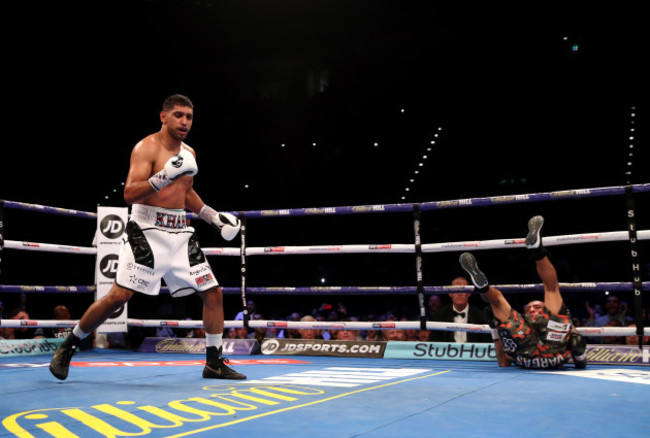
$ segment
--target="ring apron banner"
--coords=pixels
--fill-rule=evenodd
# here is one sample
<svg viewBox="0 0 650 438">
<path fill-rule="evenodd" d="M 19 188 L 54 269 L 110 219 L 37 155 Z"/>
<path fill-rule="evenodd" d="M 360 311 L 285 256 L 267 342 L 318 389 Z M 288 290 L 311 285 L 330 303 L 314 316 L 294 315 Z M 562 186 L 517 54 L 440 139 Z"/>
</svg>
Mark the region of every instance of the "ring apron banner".
<svg viewBox="0 0 650 438">
<path fill-rule="evenodd" d="M 120 250 L 123 244 L 123 237 L 128 219 L 128 208 L 98 207 L 97 229 L 96 236 L 97 249 L 96 270 L 96 301 L 108 294 L 116 278 Z M 127 303 L 112 315 L 97 329 L 98 333 L 128 332 L 127 320 Z"/>
</svg>

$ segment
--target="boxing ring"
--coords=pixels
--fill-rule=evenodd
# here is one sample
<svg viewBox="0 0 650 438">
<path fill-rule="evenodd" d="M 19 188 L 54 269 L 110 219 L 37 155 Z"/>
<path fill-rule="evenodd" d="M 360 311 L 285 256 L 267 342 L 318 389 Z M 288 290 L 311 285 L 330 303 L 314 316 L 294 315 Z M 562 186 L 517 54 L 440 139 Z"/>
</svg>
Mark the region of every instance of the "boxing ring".
<svg viewBox="0 0 650 438">
<path fill-rule="evenodd" d="M 501 368 L 486 354 L 482 359 L 458 360 L 448 354 L 438 356 L 435 343 L 382 341 L 382 354 L 371 357 L 320 354 L 313 350 L 307 354 L 270 354 L 227 354 L 233 365 L 249 379 L 236 382 L 210 381 L 200 378 L 205 356 L 191 353 L 162 354 L 155 352 L 95 348 L 77 353 L 72 362 L 70 376 L 64 383 L 53 378 L 47 369 L 52 354 L 0 355 L 0 436 L 41 437 L 145 436 L 150 437 L 212 436 L 225 431 L 253 436 L 377 437 L 478 436 L 525 433 L 529 436 L 647 436 L 650 432 L 649 347 L 634 347 L 636 360 L 613 365 L 593 359 L 584 371 L 568 366 L 561 370 L 543 371 Z M 537 204 L 616 197 L 628 199 L 627 230 L 545 235 L 542 242 L 549 248 L 616 245 L 629 269 L 629 281 L 584 281 L 559 284 L 566 300 L 571 294 L 608 291 L 629 292 L 636 311 L 636 327 L 577 327 L 588 337 L 650 335 L 650 329 L 638 323 L 649 282 L 642 280 L 639 244 L 650 239 L 650 229 L 637 229 L 633 198 L 650 192 L 650 184 L 642 184 L 421 203 L 231 212 L 243 219 L 240 247 L 203 247 L 206 256 L 239 258 L 241 286 L 223 286 L 224 296 L 236 297 L 246 316 L 243 320 L 226 320 L 225 327 L 305 328 L 366 330 L 415 329 L 489 333 L 487 325 L 443 323 L 425 320 L 425 296 L 460 291 L 472 291 L 472 287 L 424 285 L 427 272 L 448 266 L 429 257 L 448 258 L 456 265 L 460 251 L 488 251 L 497 258 L 507 258 L 511 250 L 524 247 L 523 233 L 494 239 L 498 226 L 486 227 L 493 238 L 422 243 L 430 216 L 453 210 L 496 208 L 534 204 L 537 212 L 545 209 Z M 412 268 L 412 280 L 408 286 L 251 286 L 256 273 L 249 260 L 266 256 L 312 256 L 339 257 L 352 254 L 403 255 Z M 284 218 L 385 215 L 398 214 L 409 218 L 411 243 L 396 243 L 248 246 L 249 234 L 261 221 L 272 222 Z M 417 318 L 406 321 L 320 321 L 314 322 L 248 318 L 247 299 L 268 296 L 309 296 L 328 297 L 344 295 L 368 297 L 410 297 Z M 96 285 L 57 286 L 0 284 L 1 297 L 17 293 L 85 296 L 95 293 Z M 2 249 L 96 256 L 96 248 L 5 239 Z M 96 213 L 6 201 L 3 208 L 97 221 Z M 201 328 L 201 320 L 148 319 L 128 316 L 128 325 L 133 328 L 154 327 Z M 0 327 L 73 327 L 77 320 L 1 320 Z M 540 283 L 495 283 L 500 290 L 513 297 L 543 290 Z M 605 353 L 595 348 L 592 358 L 601 358 Z"/>
</svg>

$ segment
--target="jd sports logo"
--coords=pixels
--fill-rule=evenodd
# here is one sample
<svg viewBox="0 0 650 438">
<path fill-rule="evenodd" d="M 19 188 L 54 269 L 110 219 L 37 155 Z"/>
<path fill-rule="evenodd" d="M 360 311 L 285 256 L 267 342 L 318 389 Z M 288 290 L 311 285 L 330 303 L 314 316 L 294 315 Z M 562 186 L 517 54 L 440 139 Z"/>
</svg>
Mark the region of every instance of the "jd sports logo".
<svg viewBox="0 0 650 438">
<path fill-rule="evenodd" d="M 102 259 L 100 263 L 100 270 L 103 275 L 108 278 L 113 279 L 116 277 L 117 270 L 119 258 L 119 256 L 114 254 L 109 254 Z"/>
<path fill-rule="evenodd" d="M 105 237 L 109 239 L 115 239 L 119 237 L 123 234 L 125 227 L 123 220 L 119 216 L 110 214 L 103 218 L 100 224 L 100 230 Z"/>
<path fill-rule="evenodd" d="M 263 341 L 261 348 L 263 354 L 272 354 L 277 350 L 279 349 L 280 345 L 279 341 L 276 339 L 268 339 Z"/>
<path fill-rule="evenodd" d="M 174 160 L 171 162 L 172 166 L 176 168 L 180 168 L 181 167 L 183 163 L 183 159 L 180 155 L 176 155 Z"/>
</svg>

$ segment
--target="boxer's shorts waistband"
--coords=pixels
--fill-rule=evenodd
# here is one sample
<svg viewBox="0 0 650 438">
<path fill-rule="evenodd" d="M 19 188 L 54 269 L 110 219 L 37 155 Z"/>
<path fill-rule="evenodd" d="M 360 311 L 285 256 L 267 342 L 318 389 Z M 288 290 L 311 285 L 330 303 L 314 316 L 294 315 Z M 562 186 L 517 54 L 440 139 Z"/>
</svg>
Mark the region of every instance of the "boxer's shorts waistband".
<svg viewBox="0 0 650 438">
<path fill-rule="evenodd" d="M 140 204 L 135 204 L 132 206 L 131 219 L 139 223 L 168 229 L 183 229 L 187 228 L 186 213 L 184 210 L 176 209 L 167 209 L 159 207 Z"/>
</svg>

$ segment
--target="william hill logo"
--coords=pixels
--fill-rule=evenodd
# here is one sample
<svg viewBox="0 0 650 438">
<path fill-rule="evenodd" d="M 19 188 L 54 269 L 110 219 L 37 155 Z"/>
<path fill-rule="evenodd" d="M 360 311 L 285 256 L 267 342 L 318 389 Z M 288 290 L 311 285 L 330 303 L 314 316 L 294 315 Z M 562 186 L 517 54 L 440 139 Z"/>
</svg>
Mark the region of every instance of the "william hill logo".
<svg viewBox="0 0 650 438">
<path fill-rule="evenodd" d="M 21 412 L 4 418 L 2 424 L 12 434 L 19 437 L 34 437 L 27 431 L 41 430 L 53 438 L 97 436 L 112 437 L 159 435 L 164 432 L 166 436 L 181 432 L 192 433 L 196 428 L 225 426 L 232 421 L 233 417 L 244 417 L 268 412 L 270 407 L 289 407 L 312 401 L 314 396 L 323 395 L 324 391 L 320 389 L 289 385 L 277 386 L 268 384 L 253 386 L 248 388 L 216 385 L 203 387 L 209 394 L 170 401 L 161 405 L 142 405 L 132 400 L 126 400 L 83 407 L 47 408 Z"/>
<path fill-rule="evenodd" d="M 160 341 L 156 343 L 155 350 L 158 353 L 205 353 L 205 342 L 195 342 L 192 340 L 177 339 L 169 338 Z"/>
<path fill-rule="evenodd" d="M 189 385 L 181 399 L 165 399 L 165 387 L 160 393 L 162 398 L 150 404 L 130 398 L 117 401 L 104 401 L 89 406 L 57 407 L 58 403 L 64 403 L 53 399 L 43 400 L 43 403 L 57 403 L 53 407 L 47 407 L 15 413 L 4 418 L 2 424 L 11 436 L 32 437 L 31 431 L 40 436 L 63 438 L 76 437 L 108 437 L 187 436 L 261 418 L 283 413 L 290 409 L 298 409 L 320 403 L 326 403 L 334 399 L 385 387 L 387 380 L 395 384 L 434 375 L 415 376 L 432 370 L 412 368 L 369 368 L 328 367 L 316 376 L 312 372 L 294 373 L 267 377 L 271 382 L 262 380 L 246 381 L 244 385 L 221 383 L 202 387 L 202 392 L 192 395 Z M 217 430 L 208 436 L 222 436 Z M 130 397 L 137 396 L 137 390 Z"/>
</svg>

